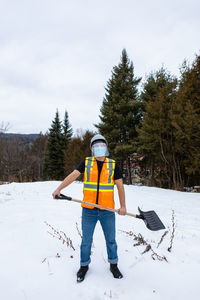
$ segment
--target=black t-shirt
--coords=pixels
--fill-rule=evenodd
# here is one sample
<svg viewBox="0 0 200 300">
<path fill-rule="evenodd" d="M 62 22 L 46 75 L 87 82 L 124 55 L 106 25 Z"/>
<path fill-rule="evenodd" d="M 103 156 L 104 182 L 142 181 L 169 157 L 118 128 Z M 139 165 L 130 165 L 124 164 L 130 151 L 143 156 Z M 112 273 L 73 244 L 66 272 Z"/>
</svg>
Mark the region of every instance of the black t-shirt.
<svg viewBox="0 0 200 300">
<path fill-rule="evenodd" d="M 102 161 L 98 161 L 97 159 L 98 172 L 98 176 L 97 191 L 97 195 L 96 204 L 98 204 L 99 188 L 99 184 L 100 176 L 103 165 L 104 162 Z M 114 180 L 117 180 L 122 178 L 122 173 L 118 163 L 115 164 L 114 176 Z M 77 170 L 81 173 L 84 173 L 85 169 L 85 158 L 79 165 L 76 169 Z"/>
</svg>

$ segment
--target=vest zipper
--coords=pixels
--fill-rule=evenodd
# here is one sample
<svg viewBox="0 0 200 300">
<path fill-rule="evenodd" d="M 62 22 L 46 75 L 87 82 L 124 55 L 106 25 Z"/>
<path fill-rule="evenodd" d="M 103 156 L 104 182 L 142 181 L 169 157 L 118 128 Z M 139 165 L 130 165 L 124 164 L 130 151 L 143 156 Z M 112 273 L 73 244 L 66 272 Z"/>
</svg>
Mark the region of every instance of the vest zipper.
<svg viewBox="0 0 200 300">
<path fill-rule="evenodd" d="M 97 160 L 96 160 L 98 172 L 98 178 L 97 187 L 97 191 L 96 204 L 98 204 L 99 200 L 99 184 L 102 171 L 104 165 L 103 165 L 105 161 L 104 159 L 100 173 L 99 175 L 99 169 Z"/>
</svg>

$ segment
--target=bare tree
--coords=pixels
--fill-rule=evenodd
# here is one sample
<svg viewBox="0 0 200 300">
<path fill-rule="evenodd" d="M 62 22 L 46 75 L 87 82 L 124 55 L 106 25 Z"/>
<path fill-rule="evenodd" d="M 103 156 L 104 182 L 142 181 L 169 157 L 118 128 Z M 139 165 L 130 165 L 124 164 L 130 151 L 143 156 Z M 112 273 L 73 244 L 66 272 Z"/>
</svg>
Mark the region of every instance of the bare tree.
<svg viewBox="0 0 200 300">
<path fill-rule="evenodd" d="M 9 123 L 4 124 L 3 120 L 0 124 L 0 134 L 7 132 L 10 128 L 11 127 Z"/>
</svg>

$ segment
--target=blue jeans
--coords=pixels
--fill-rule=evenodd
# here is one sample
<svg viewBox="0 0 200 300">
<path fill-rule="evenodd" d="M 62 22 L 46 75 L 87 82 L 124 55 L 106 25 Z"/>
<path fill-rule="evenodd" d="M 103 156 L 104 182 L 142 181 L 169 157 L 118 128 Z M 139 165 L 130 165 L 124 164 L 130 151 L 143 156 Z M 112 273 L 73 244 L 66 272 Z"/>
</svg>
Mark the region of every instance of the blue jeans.
<svg viewBox="0 0 200 300">
<path fill-rule="evenodd" d="M 104 234 L 106 242 L 108 261 L 109 263 L 116 264 L 118 261 L 117 250 L 117 246 L 115 238 L 115 213 L 105 210 L 101 210 L 97 208 L 92 209 L 84 208 L 82 210 L 82 232 L 81 255 L 81 266 L 85 266 L 89 264 L 91 260 L 90 257 L 94 230 L 97 222 L 99 220 L 101 224 Z"/>
</svg>

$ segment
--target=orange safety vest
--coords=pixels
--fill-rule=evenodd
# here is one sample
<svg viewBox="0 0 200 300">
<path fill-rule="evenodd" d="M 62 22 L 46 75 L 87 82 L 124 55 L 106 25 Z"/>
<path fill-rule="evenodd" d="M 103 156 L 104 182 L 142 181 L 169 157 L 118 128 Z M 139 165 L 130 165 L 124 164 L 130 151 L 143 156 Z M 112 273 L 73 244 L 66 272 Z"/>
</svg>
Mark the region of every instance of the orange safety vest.
<svg viewBox="0 0 200 300">
<path fill-rule="evenodd" d="M 99 191 L 98 204 L 106 207 L 113 208 L 114 208 L 114 179 L 115 161 L 106 157 L 105 161 L 104 161 L 100 176 L 99 185 Z M 97 194 L 98 180 L 98 170 L 97 161 L 95 157 L 86 157 L 85 162 L 84 181 L 84 185 L 83 192 L 84 196 L 83 201 L 89 202 L 92 203 L 96 203 Z M 93 209 L 95 207 L 84 204 L 82 204 L 82 207 Z"/>
</svg>

